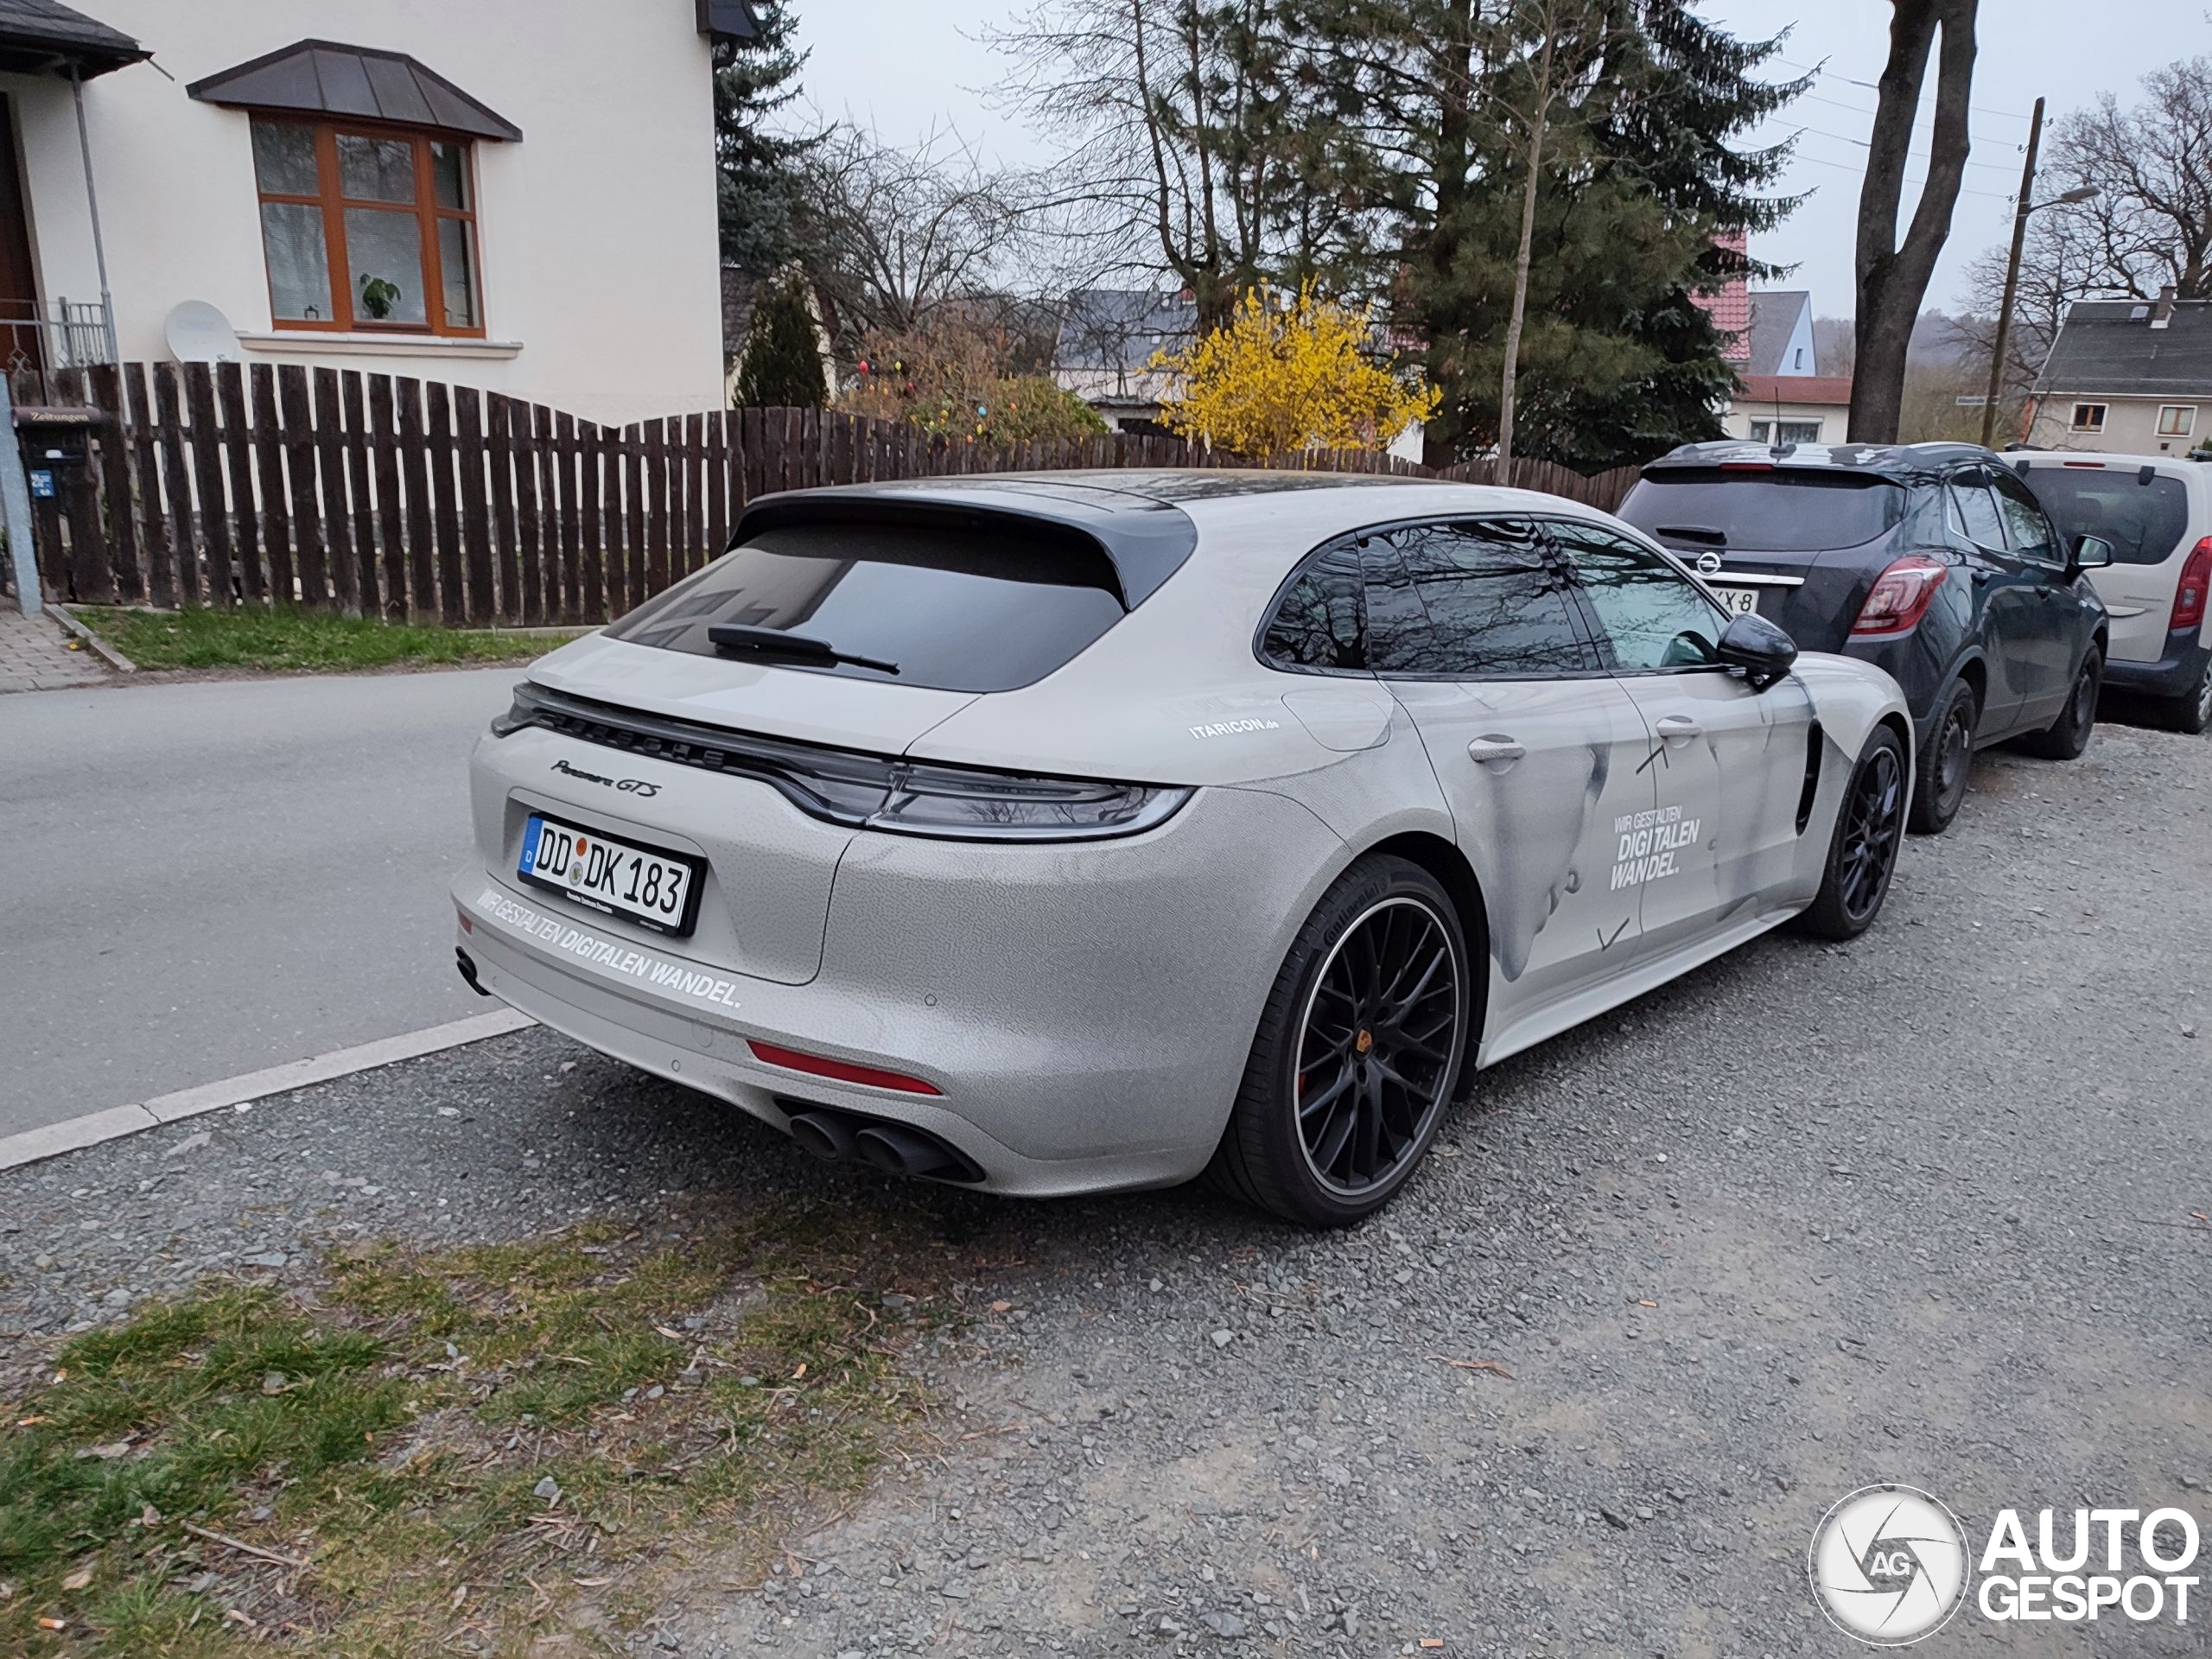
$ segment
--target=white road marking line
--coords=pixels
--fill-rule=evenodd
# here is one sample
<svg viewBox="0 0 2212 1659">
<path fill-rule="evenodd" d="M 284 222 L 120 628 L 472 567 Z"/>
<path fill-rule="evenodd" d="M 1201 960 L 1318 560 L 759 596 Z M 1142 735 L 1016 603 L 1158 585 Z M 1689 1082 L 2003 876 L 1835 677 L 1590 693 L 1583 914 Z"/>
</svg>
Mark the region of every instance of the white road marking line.
<svg viewBox="0 0 2212 1659">
<path fill-rule="evenodd" d="M 512 1007 L 503 1009 L 174 1092 L 143 1102 L 111 1108 L 0 1139 L 0 1171 L 16 1167 L 166 1124 L 529 1027 L 537 1021 Z"/>
</svg>

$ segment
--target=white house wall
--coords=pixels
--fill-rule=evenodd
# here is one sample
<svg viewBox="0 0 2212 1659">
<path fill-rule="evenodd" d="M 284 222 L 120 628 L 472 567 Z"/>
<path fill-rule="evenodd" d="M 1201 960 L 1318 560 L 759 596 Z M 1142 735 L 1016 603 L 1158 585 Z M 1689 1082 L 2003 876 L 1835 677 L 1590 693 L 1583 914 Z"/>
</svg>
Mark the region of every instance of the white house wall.
<svg viewBox="0 0 2212 1659">
<path fill-rule="evenodd" d="M 1732 402 L 1724 412 L 1722 425 L 1728 437 L 1749 439 L 1751 421 L 1816 422 L 1821 423 L 1820 442 L 1841 443 L 1847 429 L 1849 405 L 1785 401 L 1777 405 L 1772 399 L 1754 403 Z"/>
<path fill-rule="evenodd" d="M 166 360 L 163 321 L 187 298 L 212 302 L 246 340 L 245 360 L 330 365 L 404 374 L 499 391 L 608 423 L 722 406 L 722 359 L 709 43 L 696 33 L 694 0 L 384 0 L 373 8 L 322 0 L 87 0 L 87 10 L 153 49 L 156 59 L 87 82 L 85 97 L 121 353 L 125 360 Z M 188 98 L 185 85 L 308 38 L 410 54 L 523 129 L 520 142 L 474 144 L 486 341 L 410 340 L 340 346 L 272 329 L 247 114 Z M 74 114 L 65 80 L 0 76 L 18 111 L 29 215 L 44 299 L 96 300 L 99 289 Z"/>
<path fill-rule="evenodd" d="M 2200 399 L 2175 395 L 2145 398 L 2112 395 L 2048 394 L 2039 401 L 2028 441 L 2031 448 L 2079 452 L 2128 454 L 2185 454 L 2212 440 L 2212 388 Z M 2195 410 L 2190 434 L 2181 436 L 2160 436 L 2156 429 L 2161 409 L 2177 405 Z M 2069 424 L 2076 404 L 2103 403 L 2107 410 L 2101 432 L 2074 432 Z"/>
</svg>

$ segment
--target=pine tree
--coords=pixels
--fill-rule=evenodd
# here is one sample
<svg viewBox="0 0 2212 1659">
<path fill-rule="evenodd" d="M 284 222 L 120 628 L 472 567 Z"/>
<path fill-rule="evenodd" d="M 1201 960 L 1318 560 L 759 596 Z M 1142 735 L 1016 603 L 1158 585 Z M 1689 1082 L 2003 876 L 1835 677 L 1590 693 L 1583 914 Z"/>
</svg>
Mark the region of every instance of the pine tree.
<svg viewBox="0 0 2212 1659">
<path fill-rule="evenodd" d="M 804 279 L 795 274 L 763 287 L 755 305 L 737 380 L 736 402 L 742 407 L 823 407 L 829 397 L 816 326 Z"/>
<path fill-rule="evenodd" d="M 767 120 L 798 96 L 797 79 L 808 54 L 795 46 L 796 19 L 785 0 L 754 0 L 760 34 L 752 42 L 718 44 L 715 51 L 715 145 L 721 252 L 724 264 L 752 277 L 768 278 L 798 254 L 803 207 L 800 164 L 818 139 L 781 136 L 766 130 Z"/>
<path fill-rule="evenodd" d="M 1313 46 L 1313 74 L 1340 110 L 1364 111 L 1363 124 L 1345 128 L 1387 183 L 1396 234 L 1375 250 L 1388 259 L 1395 312 L 1427 340 L 1427 372 L 1445 403 L 1427 429 L 1427 460 L 1440 465 L 1483 450 L 1494 441 L 1528 176 L 1526 113 L 1545 40 L 1578 73 L 1548 108 L 1536 191 L 1524 329 L 1518 354 L 1515 452 L 1592 467 L 1648 457 L 1682 441 L 1718 435 L 1717 411 L 1732 384 L 1722 340 L 1689 296 L 1721 276 L 1717 232 L 1766 229 L 1794 204 L 1761 194 L 1778 175 L 1787 148 L 1743 149 L 1741 136 L 1802 85 L 1766 86 L 1754 78 L 1777 43 L 1740 41 L 1694 16 L 1688 0 L 1613 0 L 1569 8 L 1524 0 L 1300 0 Z"/>
</svg>

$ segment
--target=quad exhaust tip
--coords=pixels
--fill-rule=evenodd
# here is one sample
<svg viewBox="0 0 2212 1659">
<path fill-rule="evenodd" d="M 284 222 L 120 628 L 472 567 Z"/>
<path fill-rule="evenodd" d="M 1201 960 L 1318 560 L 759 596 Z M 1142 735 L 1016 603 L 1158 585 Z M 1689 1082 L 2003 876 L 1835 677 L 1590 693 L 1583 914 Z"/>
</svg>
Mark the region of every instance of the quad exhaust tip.
<svg viewBox="0 0 2212 1659">
<path fill-rule="evenodd" d="M 887 1175 L 964 1182 L 982 1180 L 984 1173 L 973 1160 L 936 1136 L 912 1128 L 794 1102 L 779 1101 L 790 1114 L 789 1133 L 804 1152 L 827 1163 L 858 1160 Z"/>
<path fill-rule="evenodd" d="M 818 1111 L 804 1112 L 791 1118 L 789 1131 L 804 1151 L 825 1162 L 840 1162 L 855 1155 L 855 1135 L 850 1122 L 832 1114 Z"/>
</svg>

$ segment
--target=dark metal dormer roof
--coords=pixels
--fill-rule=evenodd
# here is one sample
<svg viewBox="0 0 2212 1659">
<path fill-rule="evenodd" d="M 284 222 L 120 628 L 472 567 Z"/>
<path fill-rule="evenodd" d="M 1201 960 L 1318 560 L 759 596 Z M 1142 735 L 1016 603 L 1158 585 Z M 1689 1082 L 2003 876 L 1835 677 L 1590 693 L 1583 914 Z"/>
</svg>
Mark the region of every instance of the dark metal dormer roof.
<svg viewBox="0 0 2212 1659">
<path fill-rule="evenodd" d="M 130 36 L 56 0 L 0 0 L 0 72 L 23 73 L 63 73 L 73 68 L 79 77 L 87 79 L 149 59 L 153 54 Z"/>
<path fill-rule="evenodd" d="M 2153 302 L 2123 300 L 2079 300 L 2069 308 L 2035 386 L 2038 395 L 2101 395 L 2202 398 L 2212 396 L 2212 302 L 2164 299 Z"/>
<path fill-rule="evenodd" d="M 404 54 L 315 40 L 306 40 L 192 83 L 185 90 L 196 99 L 227 106 L 387 122 L 493 140 L 512 141 L 522 137 L 521 129 L 417 60 Z"/>
</svg>

